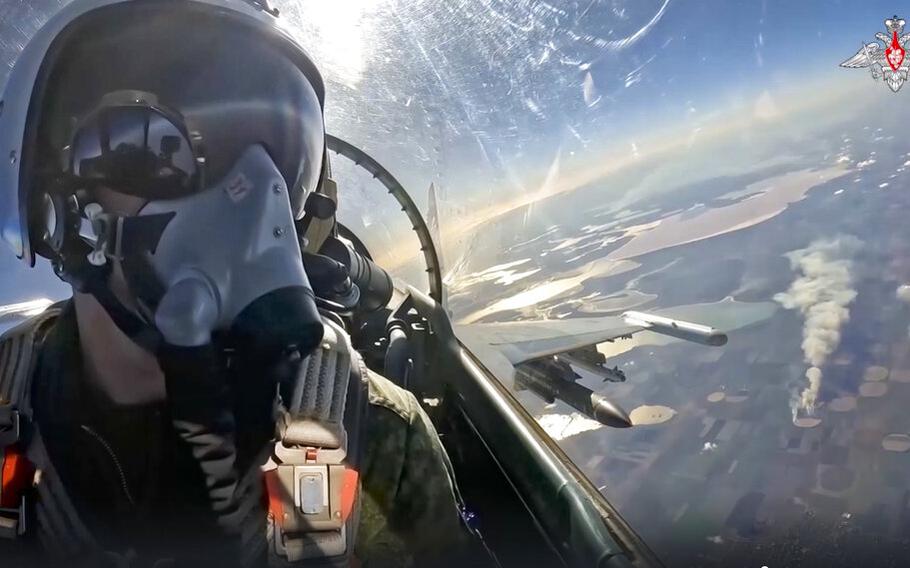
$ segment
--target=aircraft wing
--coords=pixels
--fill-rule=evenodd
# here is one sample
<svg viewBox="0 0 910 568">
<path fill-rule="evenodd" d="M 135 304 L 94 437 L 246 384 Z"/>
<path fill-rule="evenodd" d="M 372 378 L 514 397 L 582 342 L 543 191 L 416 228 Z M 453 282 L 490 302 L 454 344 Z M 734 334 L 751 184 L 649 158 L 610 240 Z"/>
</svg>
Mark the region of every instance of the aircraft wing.
<svg viewBox="0 0 910 568">
<path fill-rule="evenodd" d="M 608 316 L 593 318 L 583 318 L 563 320 L 546 320 L 460 325 L 456 325 L 456 333 L 459 338 L 472 344 L 480 341 L 498 350 L 514 365 L 541 358 L 614 340 L 646 329 L 640 325 L 629 325 L 622 317 Z"/>
<path fill-rule="evenodd" d="M 510 378 L 514 376 L 514 366 L 530 361 L 577 350 L 626 337 L 645 330 L 707 345 L 718 346 L 726 343 L 728 336 L 712 327 L 649 313 L 630 311 L 618 316 L 511 322 L 455 325 L 456 336 L 501 378 Z"/>
<path fill-rule="evenodd" d="M 463 340 L 466 336 L 471 344 L 480 341 L 500 351 L 513 365 L 630 336 L 640 331 L 646 330 L 708 345 L 723 345 L 727 339 L 726 335 L 711 327 L 648 313 L 629 311 L 619 317 L 613 316 L 559 320 L 547 320 L 464 325 L 456 326 L 456 331 Z"/>
</svg>

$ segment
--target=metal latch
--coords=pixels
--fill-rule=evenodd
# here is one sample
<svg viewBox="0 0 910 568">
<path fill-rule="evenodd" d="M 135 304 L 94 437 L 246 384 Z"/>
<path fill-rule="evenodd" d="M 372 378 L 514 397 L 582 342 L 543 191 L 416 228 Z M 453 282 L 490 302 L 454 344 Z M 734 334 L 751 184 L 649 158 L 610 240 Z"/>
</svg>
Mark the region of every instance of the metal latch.
<svg viewBox="0 0 910 568">
<path fill-rule="evenodd" d="M 341 464 L 280 464 L 272 471 L 278 484 L 277 494 L 286 496 L 287 500 L 282 518 L 276 525 L 276 533 L 273 540 L 276 553 L 290 562 L 313 558 L 340 557 L 348 552 L 347 529 L 343 512 L 343 493 L 345 466 Z"/>
<path fill-rule="evenodd" d="M 0 448 L 10 446 L 16 443 L 20 440 L 20 416 L 19 411 L 8 405 L 0 405 Z"/>
<path fill-rule="evenodd" d="M 0 539 L 15 539 L 24 535 L 26 527 L 25 518 L 26 504 L 24 498 L 21 498 L 19 507 L 10 509 L 4 508 L 0 508 Z"/>
<path fill-rule="evenodd" d="M 320 515 L 329 505 L 328 466 L 294 466 L 295 482 L 295 504 L 303 515 Z"/>
</svg>

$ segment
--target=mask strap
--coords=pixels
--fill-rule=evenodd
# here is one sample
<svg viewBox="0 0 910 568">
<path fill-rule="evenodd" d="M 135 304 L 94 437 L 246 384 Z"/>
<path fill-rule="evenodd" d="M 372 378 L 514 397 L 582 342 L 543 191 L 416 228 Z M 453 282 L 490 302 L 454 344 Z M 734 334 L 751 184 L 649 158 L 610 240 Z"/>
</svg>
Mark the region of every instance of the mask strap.
<svg viewBox="0 0 910 568">
<path fill-rule="evenodd" d="M 157 354 L 162 339 L 160 332 L 126 307 L 113 293 L 107 285 L 107 278 L 110 273 L 110 265 L 105 258 L 105 252 L 111 248 L 119 249 L 120 234 L 123 230 L 123 219 L 104 215 L 99 205 L 90 204 L 85 208 L 86 218 L 75 217 L 80 221 L 81 245 L 54 260 L 55 271 L 61 279 L 69 283 L 78 291 L 92 295 L 107 313 L 118 328 L 135 343 L 153 355 Z M 133 232 L 143 236 L 147 233 L 151 233 L 151 247 L 153 251 L 162 230 L 174 215 L 164 215 L 129 227 Z M 100 262 L 92 262 L 92 256 L 100 256 Z M 87 255 L 84 247 L 91 247 L 92 252 Z M 72 214 L 78 216 L 78 204 Z M 121 250 L 114 250 L 114 254 L 122 254 Z M 158 231 L 142 229 L 155 229 L 160 227 Z M 140 242 L 146 243 L 148 239 Z"/>
<path fill-rule="evenodd" d="M 98 271 L 93 276 L 89 277 L 81 291 L 92 295 L 106 311 L 117 327 L 135 343 L 150 353 L 156 354 L 162 341 L 160 334 L 156 329 L 124 306 L 104 282 L 102 275 L 106 272 Z"/>
</svg>

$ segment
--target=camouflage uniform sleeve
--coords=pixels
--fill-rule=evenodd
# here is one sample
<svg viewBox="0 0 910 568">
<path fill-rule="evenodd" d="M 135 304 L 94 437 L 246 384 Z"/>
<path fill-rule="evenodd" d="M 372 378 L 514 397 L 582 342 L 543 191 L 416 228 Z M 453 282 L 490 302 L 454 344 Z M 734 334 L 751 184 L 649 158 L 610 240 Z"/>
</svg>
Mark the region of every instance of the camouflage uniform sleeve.
<svg viewBox="0 0 910 568">
<path fill-rule="evenodd" d="M 369 396 L 370 410 L 366 432 L 367 444 L 363 470 L 363 503 L 357 543 L 357 556 L 368 566 L 438 565 L 438 560 L 455 554 L 464 547 L 467 537 L 459 515 L 451 464 L 434 427 L 413 394 L 374 373 L 369 372 Z"/>
</svg>

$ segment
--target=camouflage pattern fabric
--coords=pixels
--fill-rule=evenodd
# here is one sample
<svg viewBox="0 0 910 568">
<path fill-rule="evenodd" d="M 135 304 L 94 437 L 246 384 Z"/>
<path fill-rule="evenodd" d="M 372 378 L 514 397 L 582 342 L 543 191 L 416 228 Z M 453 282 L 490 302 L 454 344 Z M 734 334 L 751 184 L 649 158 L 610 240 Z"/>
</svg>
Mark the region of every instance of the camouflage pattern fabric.
<svg viewBox="0 0 910 568">
<path fill-rule="evenodd" d="M 362 474 L 363 498 L 356 554 L 365 567 L 392 566 L 439 566 L 464 546 L 468 536 L 460 520 L 451 464 L 434 427 L 413 394 L 375 373 L 368 372 L 370 408 L 366 430 L 366 448 Z"/>
</svg>

